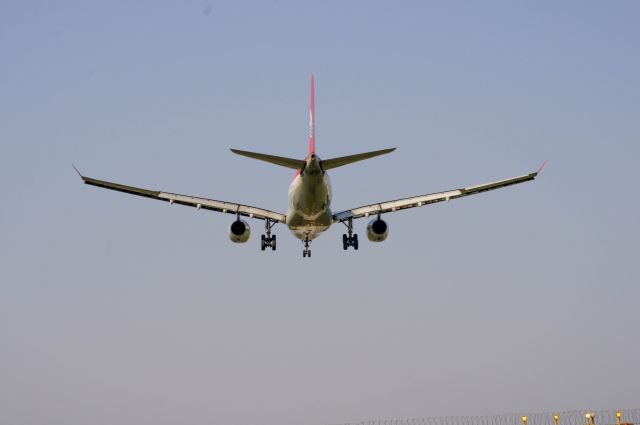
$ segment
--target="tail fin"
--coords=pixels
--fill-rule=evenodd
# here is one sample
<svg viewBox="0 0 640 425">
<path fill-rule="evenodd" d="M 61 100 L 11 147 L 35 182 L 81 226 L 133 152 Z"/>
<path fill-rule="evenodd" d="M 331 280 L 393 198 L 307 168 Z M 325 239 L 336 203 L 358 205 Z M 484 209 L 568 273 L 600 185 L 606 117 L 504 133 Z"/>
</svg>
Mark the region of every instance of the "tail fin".
<svg viewBox="0 0 640 425">
<path fill-rule="evenodd" d="M 234 149 L 230 149 L 234 153 L 243 156 L 298 170 L 304 169 L 307 161 L 290 158 L 271 155 Z M 381 150 L 363 153 L 348 156 L 333 158 L 321 161 L 321 166 L 323 170 L 327 170 L 389 153 L 395 150 L 395 148 Z M 311 74 L 310 85 L 310 110 L 309 133 L 309 155 L 315 154 L 315 123 L 314 100 L 314 76 Z"/>
<path fill-rule="evenodd" d="M 309 154 L 315 154 L 315 123 L 314 100 L 314 77 L 315 76 L 311 75 L 310 90 L 310 110 L 309 133 Z"/>
</svg>

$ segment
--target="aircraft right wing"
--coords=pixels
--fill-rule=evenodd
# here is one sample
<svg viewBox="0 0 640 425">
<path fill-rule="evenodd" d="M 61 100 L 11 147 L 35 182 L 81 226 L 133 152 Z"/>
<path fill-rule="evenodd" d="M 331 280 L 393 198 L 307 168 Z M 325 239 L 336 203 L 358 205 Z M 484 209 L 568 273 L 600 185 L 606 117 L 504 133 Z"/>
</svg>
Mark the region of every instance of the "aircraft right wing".
<svg viewBox="0 0 640 425">
<path fill-rule="evenodd" d="M 333 214 L 333 222 L 341 222 L 350 219 L 355 219 L 385 213 L 394 212 L 399 210 L 417 207 L 472 195 L 534 180 L 545 165 L 546 161 L 538 170 L 538 171 L 525 175 L 488 183 L 446 191 L 422 195 L 374 204 L 351 209 L 343 211 Z"/>
</svg>

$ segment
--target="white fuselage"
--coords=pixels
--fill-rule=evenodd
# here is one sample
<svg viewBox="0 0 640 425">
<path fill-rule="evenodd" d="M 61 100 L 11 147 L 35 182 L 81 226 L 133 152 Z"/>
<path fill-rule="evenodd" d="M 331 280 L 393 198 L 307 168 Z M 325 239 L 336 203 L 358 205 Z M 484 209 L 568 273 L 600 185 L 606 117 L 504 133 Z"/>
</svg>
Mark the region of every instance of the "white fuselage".
<svg viewBox="0 0 640 425">
<path fill-rule="evenodd" d="M 296 237 L 303 240 L 313 240 L 321 233 L 327 230 L 333 222 L 330 206 L 331 198 L 331 187 L 328 175 L 321 169 L 320 160 L 315 154 L 310 154 L 306 159 L 306 166 L 296 174 L 289 188 L 289 205 L 286 217 L 286 224 Z"/>
</svg>

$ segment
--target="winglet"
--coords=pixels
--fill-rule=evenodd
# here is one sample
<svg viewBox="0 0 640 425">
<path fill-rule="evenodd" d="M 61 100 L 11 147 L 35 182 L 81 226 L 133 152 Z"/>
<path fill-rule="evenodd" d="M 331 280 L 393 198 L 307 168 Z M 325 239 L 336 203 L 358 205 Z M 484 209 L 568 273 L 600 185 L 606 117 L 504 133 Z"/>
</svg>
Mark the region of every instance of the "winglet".
<svg viewBox="0 0 640 425">
<path fill-rule="evenodd" d="M 548 160 L 545 160 L 539 168 L 536 173 L 537 174 L 541 173 L 541 172 L 544 168 L 548 162 Z"/>
<path fill-rule="evenodd" d="M 72 166 L 78 175 L 84 180 L 84 177 L 79 171 L 73 163 Z"/>
</svg>

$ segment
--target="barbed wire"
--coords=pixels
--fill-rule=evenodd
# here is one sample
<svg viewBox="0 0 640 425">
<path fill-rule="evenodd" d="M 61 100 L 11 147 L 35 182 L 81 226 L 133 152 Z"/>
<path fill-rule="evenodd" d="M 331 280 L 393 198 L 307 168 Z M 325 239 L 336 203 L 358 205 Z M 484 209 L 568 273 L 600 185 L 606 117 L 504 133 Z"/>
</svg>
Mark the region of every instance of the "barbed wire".
<svg viewBox="0 0 640 425">
<path fill-rule="evenodd" d="M 484 416 L 451 416 L 396 419 L 380 419 L 340 424 L 334 425 L 619 425 L 640 425 L 640 409 L 621 409 L 619 410 L 587 410 L 537 413 L 531 414 L 526 412 Z M 586 417 L 587 414 L 592 415 L 592 419 Z M 620 421 L 617 416 L 618 411 L 620 415 Z M 557 424 L 554 418 L 557 414 Z"/>
</svg>

